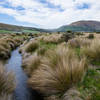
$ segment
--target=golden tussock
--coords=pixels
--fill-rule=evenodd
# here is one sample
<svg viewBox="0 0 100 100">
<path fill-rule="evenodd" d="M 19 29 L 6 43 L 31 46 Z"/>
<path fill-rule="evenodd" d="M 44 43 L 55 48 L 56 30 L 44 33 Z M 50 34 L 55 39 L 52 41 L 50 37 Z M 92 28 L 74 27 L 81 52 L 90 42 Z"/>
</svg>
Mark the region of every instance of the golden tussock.
<svg viewBox="0 0 100 100">
<path fill-rule="evenodd" d="M 41 60 L 40 66 L 34 71 L 33 72 L 31 76 L 31 77 L 28 82 L 31 86 L 34 90 L 35 89 L 40 92 L 47 96 L 50 95 L 64 94 L 68 89 L 74 86 L 83 79 L 83 77 L 87 68 L 86 58 L 81 58 L 80 60 L 73 50 L 61 45 L 62 46 L 58 46 L 55 50 L 51 50 L 46 53 L 46 54 Z"/>
</svg>

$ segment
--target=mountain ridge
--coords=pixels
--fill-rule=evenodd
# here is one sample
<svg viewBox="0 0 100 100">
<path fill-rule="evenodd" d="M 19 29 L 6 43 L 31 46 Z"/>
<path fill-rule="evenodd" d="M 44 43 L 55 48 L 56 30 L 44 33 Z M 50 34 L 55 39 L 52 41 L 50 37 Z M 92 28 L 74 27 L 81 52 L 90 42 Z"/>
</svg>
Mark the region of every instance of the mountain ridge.
<svg viewBox="0 0 100 100">
<path fill-rule="evenodd" d="M 92 32 L 97 31 L 98 32 L 99 31 L 100 33 L 100 21 L 95 21 L 91 20 L 85 21 L 87 20 L 80 20 L 82 21 L 78 21 L 71 23 L 72 24 L 62 26 L 56 29 L 46 29 L 31 27 L 27 27 L 14 25 L 2 23 L 0 23 L 0 33 L 4 32 L 2 33 L 11 32 L 21 32 L 30 33 L 45 32 L 65 32 L 69 30 L 76 32 L 76 31 L 80 32 L 78 31 L 85 32 Z"/>
<path fill-rule="evenodd" d="M 80 31 L 89 32 L 87 31 L 91 32 L 96 31 L 100 31 L 100 21 L 86 20 L 88 21 L 84 20 L 80 20 L 82 21 L 77 21 L 72 23 L 68 25 L 61 26 L 61 27 L 56 30 L 61 31 L 69 31 L 67 30 L 76 31 Z"/>
<path fill-rule="evenodd" d="M 8 31 L 15 32 L 39 32 L 46 31 L 44 29 L 32 27 L 28 27 L 15 25 L 8 24 L 2 23 L 0 23 L 0 29 L 2 33 L 2 30 L 6 30 L 3 32 L 7 31 L 10 32 Z"/>
</svg>

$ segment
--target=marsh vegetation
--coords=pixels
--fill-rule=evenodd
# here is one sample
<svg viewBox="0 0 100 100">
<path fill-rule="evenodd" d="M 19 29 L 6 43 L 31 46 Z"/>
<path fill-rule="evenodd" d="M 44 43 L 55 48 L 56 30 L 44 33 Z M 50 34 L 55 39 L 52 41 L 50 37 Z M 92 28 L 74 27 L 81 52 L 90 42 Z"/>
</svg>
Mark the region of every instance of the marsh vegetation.
<svg viewBox="0 0 100 100">
<path fill-rule="evenodd" d="M 28 86 L 39 93 L 43 98 L 45 100 L 100 100 L 100 48 L 100 43 L 99 36 L 97 39 L 97 34 L 94 34 L 90 35 L 91 33 L 88 35 L 76 33 L 53 33 L 51 34 L 47 33 L 41 34 L 23 34 L 19 35 L 13 34 L 8 35 L 6 34 L 0 37 L 0 55 L 1 61 L 9 58 L 12 51 L 18 47 L 19 47 L 19 53 L 21 54 L 22 58 L 22 68 L 25 73 L 27 76 L 27 86 Z M 14 90 L 16 86 L 16 83 L 14 83 L 14 75 L 10 73 L 5 73 L 6 70 L 4 65 L 0 64 L 0 74 L 1 74 L 0 78 L 1 82 L 0 84 L 4 83 L 4 86 L 2 85 L 1 84 L 0 91 L 0 95 L 3 97 L 8 96 L 7 98 L 11 98 L 9 96 L 12 96 Z M 8 99 L 1 99 L 4 100 L 10 100 Z M 3 87 L 5 86 L 5 89 L 2 89 Z"/>
</svg>

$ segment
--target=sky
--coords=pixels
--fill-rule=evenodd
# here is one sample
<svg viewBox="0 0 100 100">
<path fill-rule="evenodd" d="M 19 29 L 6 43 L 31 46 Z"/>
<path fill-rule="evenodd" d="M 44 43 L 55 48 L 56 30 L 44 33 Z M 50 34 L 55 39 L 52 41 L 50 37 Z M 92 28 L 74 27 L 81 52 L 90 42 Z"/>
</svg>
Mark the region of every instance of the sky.
<svg viewBox="0 0 100 100">
<path fill-rule="evenodd" d="M 56 28 L 60 27 L 60 26 L 69 24 L 76 21 L 83 20 L 93 20 L 100 21 L 100 0 L 0 0 L 0 22 L 3 23 L 18 25 L 25 26 L 41 28 L 49 29 Z"/>
</svg>

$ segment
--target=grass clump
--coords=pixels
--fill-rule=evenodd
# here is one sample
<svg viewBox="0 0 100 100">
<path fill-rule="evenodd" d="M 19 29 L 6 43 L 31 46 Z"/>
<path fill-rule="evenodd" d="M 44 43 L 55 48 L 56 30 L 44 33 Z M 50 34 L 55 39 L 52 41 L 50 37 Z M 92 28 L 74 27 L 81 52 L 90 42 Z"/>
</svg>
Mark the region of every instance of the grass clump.
<svg viewBox="0 0 100 100">
<path fill-rule="evenodd" d="M 84 38 L 75 38 L 73 39 L 72 39 L 68 41 L 68 45 L 73 48 L 80 48 L 84 46 L 85 47 L 89 46 L 91 43 L 92 42 L 88 39 Z"/>
<path fill-rule="evenodd" d="M 46 43 L 53 43 L 57 44 L 63 41 L 62 34 L 51 34 L 46 36 L 44 35 L 45 36 L 41 36 L 38 38 L 41 42 L 42 41 Z"/>
<path fill-rule="evenodd" d="M 90 45 L 91 46 L 84 47 L 82 48 L 81 53 L 87 57 L 91 62 L 94 61 L 100 61 L 100 55 L 99 57 L 100 53 L 100 40 L 96 39 L 97 40 L 93 40 Z"/>
<path fill-rule="evenodd" d="M 8 72 L 7 73 L 3 65 L 0 63 L 0 100 L 8 100 L 8 98 L 12 95 L 12 91 L 13 92 L 15 88 L 14 77 L 12 73 Z M 7 99 L 4 99 L 5 98 Z M 10 100 L 11 100 L 11 99 L 10 98 Z"/>
<path fill-rule="evenodd" d="M 45 47 L 40 47 L 37 51 L 38 55 L 45 55 L 45 53 L 47 50 L 47 48 Z"/>
<path fill-rule="evenodd" d="M 0 59 L 4 60 L 2 59 L 8 59 L 10 57 L 10 53 L 9 49 L 7 49 L 1 45 L 0 46 Z"/>
<path fill-rule="evenodd" d="M 25 47 L 25 52 L 30 53 L 34 52 L 39 46 L 39 45 L 38 41 L 34 41 L 36 40 L 32 41 L 31 41 L 28 43 L 27 44 Z"/>
<path fill-rule="evenodd" d="M 17 35 L 13 34 L 4 34 L 0 39 L 0 59 L 3 60 L 8 59 L 10 57 L 11 53 L 12 49 L 13 50 L 20 45 L 23 41 L 22 42 L 23 38 L 20 34 L 19 38 Z"/>
<path fill-rule="evenodd" d="M 25 65 L 23 67 L 28 76 L 31 76 L 34 70 L 36 70 L 39 66 L 41 62 L 42 57 L 36 53 L 34 53 L 34 54 L 28 57 L 28 59 L 24 59 L 23 65 Z"/>
<path fill-rule="evenodd" d="M 59 96 L 63 96 L 67 90 L 74 86 L 79 82 L 82 81 L 84 75 L 87 67 L 86 60 L 85 58 L 79 59 L 78 57 L 73 50 L 69 49 L 65 46 L 59 46 L 54 50 L 47 51 L 46 55 L 41 59 L 41 62 L 38 68 L 32 73 L 31 77 L 28 82 L 31 86 L 32 88 L 37 90 L 47 96 L 54 95 Z"/>
</svg>

